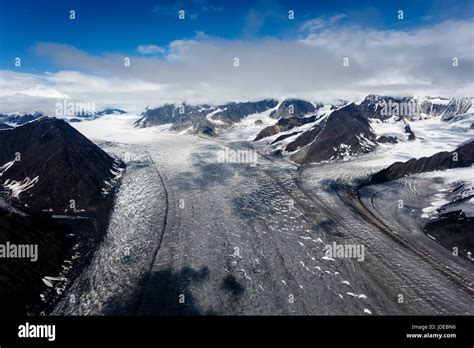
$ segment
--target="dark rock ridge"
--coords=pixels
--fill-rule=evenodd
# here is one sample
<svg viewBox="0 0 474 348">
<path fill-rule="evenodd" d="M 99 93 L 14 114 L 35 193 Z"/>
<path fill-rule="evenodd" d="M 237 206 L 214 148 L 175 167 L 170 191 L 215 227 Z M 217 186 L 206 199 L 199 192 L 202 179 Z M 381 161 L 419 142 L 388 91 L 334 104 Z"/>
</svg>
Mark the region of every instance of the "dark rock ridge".
<svg viewBox="0 0 474 348">
<path fill-rule="evenodd" d="M 390 166 L 374 174 L 370 180 L 370 184 L 378 184 L 401 178 L 408 175 L 445 169 L 471 166 L 474 162 L 474 142 L 470 142 L 459 147 L 455 150 L 450 152 L 441 152 L 429 157 L 423 157 L 419 159 L 412 159 L 406 162 L 396 162 Z"/>
<path fill-rule="evenodd" d="M 84 209 L 88 211 L 100 211 L 104 200 L 102 190 L 106 186 L 105 182 L 110 182 L 114 179 L 122 164 L 115 160 L 63 120 L 52 118 L 43 118 L 19 127 L 0 132 L 0 163 L 3 167 L 7 162 L 14 161 L 7 169 L 2 171 L 0 178 L 0 185 L 12 188 L 20 184 L 32 186 L 20 193 L 18 197 L 22 204 L 27 204 L 31 209 L 42 210 L 64 211 L 70 208 L 70 200 L 74 199 L 76 209 Z M 19 157 L 20 161 L 15 161 Z"/>
<path fill-rule="evenodd" d="M 334 111 L 325 119 L 310 130 L 304 133 L 286 147 L 286 151 L 300 150 L 289 157 L 295 162 L 301 164 L 305 164 L 330 160 L 339 159 L 349 156 L 370 152 L 376 145 L 375 141 L 376 137 L 371 128 L 368 119 L 361 114 L 357 106 L 353 103 Z"/>
<path fill-rule="evenodd" d="M 233 102 L 221 105 L 215 106 L 205 104 L 201 105 L 193 105 L 183 104 L 179 105 L 173 104 L 166 104 L 160 107 L 152 109 L 146 109 L 141 118 L 135 122 L 135 126 L 141 128 L 172 123 L 171 130 L 183 130 L 191 127 L 195 133 L 215 134 L 221 129 L 227 128 L 243 119 L 249 115 L 256 113 L 260 113 L 277 106 L 278 102 L 272 99 L 267 99 L 256 102 Z"/>
</svg>

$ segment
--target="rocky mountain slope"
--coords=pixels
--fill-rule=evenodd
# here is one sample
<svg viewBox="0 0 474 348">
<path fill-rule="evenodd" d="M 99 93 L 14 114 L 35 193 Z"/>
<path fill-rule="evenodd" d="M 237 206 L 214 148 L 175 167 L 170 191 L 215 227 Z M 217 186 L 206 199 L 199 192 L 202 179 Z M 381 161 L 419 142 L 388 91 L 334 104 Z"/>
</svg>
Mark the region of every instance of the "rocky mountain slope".
<svg viewBox="0 0 474 348">
<path fill-rule="evenodd" d="M 33 262 L 23 258 L 8 258 L 0 262 L 0 303 L 5 313 L 25 313 L 26 307 L 36 313 L 34 308 L 39 308 L 40 291 L 55 296 L 60 289 L 55 287 L 56 282 L 62 284 L 65 280 L 59 275 L 69 271 L 75 263 L 85 264 L 104 235 L 113 202 L 113 190 L 123 169 L 123 164 L 110 156 L 63 120 L 44 117 L 17 127 L 0 131 L 0 245 L 37 245 L 37 261 Z"/>
<path fill-rule="evenodd" d="M 463 145 L 451 152 L 440 152 L 432 156 L 418 159 L 412 159 L 406 162 L 397 162 L 373 175 L 370 180 L 370 184 L 377 184 L 397 179 L 408 175 L 452 168 L 469 167 L 474 163 L 474 141 Z"/>
<path fill-rule="evenodd" d="M 423 97 L 393 97 L 369 95 L 363 101 L 340 106 L 320 106 L 310 111 L 301 107 L 296 108 L 298 116 L 291 116 L 285 112 L 289 105 L 281 103 L 279 109 L 272 114 L 282 116 L 275 125 L 264 128 L 257 134 L 255 141 L 269 153 L 287 155 L 292 160 L 300 164 L 305 164 L 330 160 L 347 158 L 372 151 L 382 144 L 393 144 L 403 141 L 412 141 L 417 138 L 409 123 L 424 119 L 435 118 L 464 129 L 469 129 L 469 121 L 473 119 L 468 112 L 472 109 L 472 101 L 468 98 L 458 98 L 450 99 Z"/>
<path fill-rule="evenodd" d="M 290 157 L 296 163 L 303 164 L 338 159 L 371 151 L 376 145 L 375 141 L 376 136 L 373 132 L 367 119 L 359 113 L 355 104 L 351 104 L 333 112 L 322 122 L 309 131 L 304 133 L 293 142 L 288 145 L 289 150 L 299 150 Z"/>
<path fill-rule="evenodd" d="M 72 199 L 75 203 L 75 209 L 84 209 L 94 211 L 99 209 L 103 200 L 103 190 L 107 188 L 107 184 L 114 180 L 121 168 L 122 164 L 115 160 L 63 120 L 52 118 L 43 118 L 13 129 L 0 131 L 0 163 L 2 164 L 0 172 L 0 185 L 9 190 L 12 197 L 19 199 L 22 203 L 35 210 L 42 210 L 65 211 L 70 209 Z"/>
</svg>

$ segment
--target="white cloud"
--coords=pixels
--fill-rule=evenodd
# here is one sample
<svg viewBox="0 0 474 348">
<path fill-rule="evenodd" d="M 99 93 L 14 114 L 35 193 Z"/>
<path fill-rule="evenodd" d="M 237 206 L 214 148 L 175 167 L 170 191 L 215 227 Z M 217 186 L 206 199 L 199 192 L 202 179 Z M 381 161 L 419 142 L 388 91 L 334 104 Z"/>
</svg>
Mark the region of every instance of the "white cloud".
<svg viewBox="0 0 474 348">
<path fill-rule="evenodd" d="M 155 45 L 139 45 L 137 48 L 137 52 L 141 53 L 142 54 L 152 54 L 163 53 L 166 51 L 163 47 Z"/>
<path fill-rule="evenodd" d="M 197 103 L 219 103 L 234 100 L 248 100 L 269 97 L 301 97 L 316 101 L 349 100 L 358 99 L 370 93 L 401 95 L 418 95 L 471 96 L 474 89 L 474 21 L 448 21 L 433 26 L 404 31 L 367 29 L 356 27 L 327 26 L 314 30 L 314 25 L 303 24 L 300 38 L 293 40 L 266 39 L 246 41 L 221 39 L 198 34 L 194 39 L 175 40 L 166 47 L 166 54 L 159 56 L 138 56 L 131 57 L 131 67 L 125 67 L 123 63 L 124 55 L 110 54 L 101 56 L 91 55 L 72 46 L 52 43 L 43 43 L 36 46 L 35 51 L 67 70 L 58 73 L 40 75 L 18 74 L 5 80 L 3 90 L 16 91 L 29 89 L 37 85 L 43 85 L 75 98 L 84 97 L 91 99 L 99 106 L 101 102 L 133 105 L 138 109 L 151 105 L 158 105 L 167 101 Z M 458 57 L 459 67 L 452 67 L 452 57 Z M 349 67 L 343 67 L 343 57 L 349 58 Z M 234 67 L 234 60 L 238 56 L 241 67 Z M 89 73 L 74 72 L 81 70 Z M 330 22 L 338 19 L 326 19 Z"/>
<path fill-rule="evenodd" d="M 332 16 L 322 16 L 308 20 L 303 22 L 300 28 L 301 32 L 310 33 L 332 26 L 341 20 L 348 16 L 345 14 L 339 14 Z"/>
<path fill-rule="evenodd" d="M 0 113 L 9 113 L 19 111 L 42 111 L 54 116 L 56 102 L 61 102 L 65 99 L 78 102 L 94 103 L 98 109 L 109 107 L 121 107 L 133 112 L 142 112 L 144 103 L 155 103 L 157 93 L 161 93 L 165 86 L 140 80 L 128 78 L 113 78 L 82 73 L 75 71 L 62 71 L 55 73 L 46 73 L 42 75 L 12 72 L 3 70 L 0 74 Z"/>
</svg>

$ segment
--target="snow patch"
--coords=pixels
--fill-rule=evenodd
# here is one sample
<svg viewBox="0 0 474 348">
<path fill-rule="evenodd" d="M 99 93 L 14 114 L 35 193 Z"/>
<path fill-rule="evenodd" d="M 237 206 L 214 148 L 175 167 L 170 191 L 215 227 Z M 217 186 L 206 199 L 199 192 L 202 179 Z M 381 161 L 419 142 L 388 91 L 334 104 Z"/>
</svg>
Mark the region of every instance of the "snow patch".
<svg viewBox="0 0 474 348">
<path fill-rule="evenodd" d="M 0 177 L 14 164 L 15 160 L 13 160 L 11 161 L 6 163 L 2 166 L 0 168 Z"/>
<path fill-rule="evenodd" d="M 3 186 L 11 190 L 11 192 L 12 196 L 18 198 L 21 193 L 31 188 L 38 182 L 39 176 L 34 177 L 36 178 L 31 179 L 28 177 L 21 181 L 17 181 L 9 179 L 5 181 Z"/>
</svg>

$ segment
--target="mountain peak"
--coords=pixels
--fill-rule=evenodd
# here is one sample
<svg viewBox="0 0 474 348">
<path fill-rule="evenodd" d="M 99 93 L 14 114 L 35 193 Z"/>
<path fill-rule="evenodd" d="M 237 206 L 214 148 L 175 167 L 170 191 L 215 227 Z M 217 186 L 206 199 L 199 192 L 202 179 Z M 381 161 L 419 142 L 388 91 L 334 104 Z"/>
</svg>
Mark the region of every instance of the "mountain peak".
<svg viewBox="0 0 474 348">
<path fill-rule="evenodd" d="M 74 198 L 79 206 L 86 207 L 93 211 L 102 203 L 101 195 L 104 182 L 112 180 L 114 168 L 121 165 L 106 153 L 62 119 L 45 117 L 6 131 L 0 131 L 0 164 L 2 165 L 15 159 L 20 155 L 20 160 L 16 160 L 8 170 L 2 173 L 0 185 L 16 183 L 21 183 L 35 179 L 37 181 L 19 196 L 22 203 L 26 203 L 31 208 L 40 210 L 51 209 L 57 211 L 67 209 L 69 200 Z"/>
</svg>

